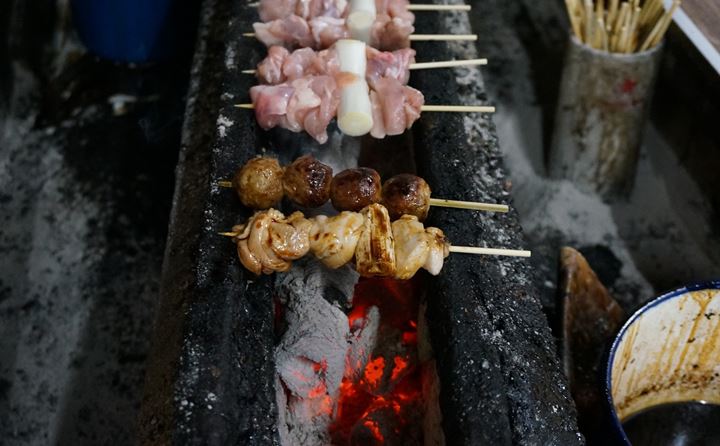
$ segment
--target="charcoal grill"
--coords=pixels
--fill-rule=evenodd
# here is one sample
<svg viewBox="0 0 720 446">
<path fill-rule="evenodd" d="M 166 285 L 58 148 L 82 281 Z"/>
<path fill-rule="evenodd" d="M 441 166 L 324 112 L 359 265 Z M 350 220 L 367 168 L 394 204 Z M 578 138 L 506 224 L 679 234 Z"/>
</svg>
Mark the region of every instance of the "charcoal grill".
<svg viewBox="0 0 720 446">
<path fill-rule="evenodd" d="M 216 233 L 250 216 L 233 195 L 216 187 L 216 180 L 229 178 L 237 167 L 256 154 L 270 153 L 286 163 L 302 153 L 320 154 L 327 150 L 304 135 L 279 130 L 266 132 L 257 127 L 252 113 L 232 106 L 247 100 L 255 78 L 239 73 L 263 58 L 266 48 L 241 34 L 249 30 L 258 13 L 244 3 L 213 0 L 204 3 L 193 71 L 162 281 L 163 285 L 141 416 L 142 444 L 279 444 L 274 377 L 274 277 L 254 277 L 238 264 L 234 245 Z M 439 404 L 442 414 L 442 428 L 447 444 L 583 444 L 577 431 L 575 410 L 555 353 L 554 342 L 541 308 L 528 261 L 521 259 L 452 255 L 440 276 L 427 280 L 427 322 L 440 382 Z M 342 147 L 345 158 L 354 153 L 358 164 L 377 168 L 383 176 L 414 170 L 430 183 L 434 196 L 467 200 L 512 203 L 493 123 L 487 115 L 426 112 L 405 135 L 379 140 L 342 138 L 332 129 L 329 146 Z M 452 241 L 467 245 L 509 247 L 523 247 L 522 233 L 516 214 L 486 214 L 433 208 L 427 224 L 442 228 Z M 472 104 L 487 102 L 481 77 L 475 68 L 426 70 L 412 73 L 410 84 L 424 93 L 427 103 Z M 473 44 L 430 42 L 415 45 L 419 61 L 477 57 Z M 418 15 L 415 27 L 425 33 L 469 33 L 469 26 L 464 14 Z"/>
</svg>

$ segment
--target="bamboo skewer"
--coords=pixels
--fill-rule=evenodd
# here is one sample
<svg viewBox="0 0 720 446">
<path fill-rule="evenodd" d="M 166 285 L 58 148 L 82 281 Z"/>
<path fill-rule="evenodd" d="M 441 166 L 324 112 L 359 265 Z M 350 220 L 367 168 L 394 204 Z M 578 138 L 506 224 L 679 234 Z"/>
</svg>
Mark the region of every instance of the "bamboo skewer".
<svg viewBox="0 0 720 446">
<path fill-rule="evenodd" d="M 430 198 L 429 203 L 431 206 L 466 209 L 505 213 L 509 211 L 509 207 L 506 205 L 487 203 L 452 200 L 434 198 Z"/>
<path fill-rule="evenodd" d="M 462 254 L 485 255 L 498 256 L 521 257 L 531 257 L 531 251 L 525 250 L 506 249 L 500 248 L 490 248 L 466 246 L 455 246 L 451 245 L 449 248 L 449 252 Z M 236 232 L 218 232 L 219 235 L 227 237 L 236 237 L 240 234 Z"/>
<path fill-rule="evenodd" d="M 432 206 L 463 209 L 505 213 L 509 212 L 509 206 L 500 204 L 452 200 L 435 198 L 430 198 L 428 203 Z M 221 180 L 217 182 L 218 187 L 229 188 L 234 188 L 232 181 L 225 180 Z"/>
<path fill-rule="evenodd" d="M 469 246 L 451 246 L 449 248 L 450 253 L 458 253 L 480 255 L 506 256 L 517 257 L 531 257 L 531 251 L 525 250 L 502 249 L 496 248 L 471 247 Z"/>
<path fill-rule="evenodd" d="M 441 4 L 408 4 L 407 9 L 409 11 L 471 11 L 471 5 Z"/>
<path fill-rule="evenodd" d="M 461 67 L 466 66 L 487 65 L 488 61 L 485 57 L 480 59 L 454 60 L 431 62 L 413 63 L 409 65 L 409 70 L 444 68 Z M 256 69 L 248 69 L 240 71 L 244 74 L 256 74 Z"/>
<path fill-rule="evenodd" d="M 409 70 L 444 68 L 459 67 L 464 66 L 487 65 L 488 61 L 486 58 L 482 58 L 478 59 L 458 60 L 439 61 L 435 62 L 429 62 L 413 63 L 409 65 Z"/>
<path fill-rule="evenodd" d="M 460 34 L 456 35 L 450 34 L 409 34 L 409 41 L 477 41 L 477 34 Z"/>
<path fill-rule="evenodd" d="M 476 41 L 478 37 L 476 34 L 409 34 L 409 41 Z M 257 35 L 253 32 L 249 32 L 241 34 L 246 37 L 254 37 Z"/>
<path fill-rule="evenodd" d="M 477 106 L 455 105 L 421 105 L 421 111 L 432 112 L 458 112 L 481 113 L 494 113 L 497 109 L 493 106 Z M 236 104 L 235 107 L 245 109 L 254 109 L 254 104 L 250 103 L 244 103 L 242 104 Z"/>
</svg>

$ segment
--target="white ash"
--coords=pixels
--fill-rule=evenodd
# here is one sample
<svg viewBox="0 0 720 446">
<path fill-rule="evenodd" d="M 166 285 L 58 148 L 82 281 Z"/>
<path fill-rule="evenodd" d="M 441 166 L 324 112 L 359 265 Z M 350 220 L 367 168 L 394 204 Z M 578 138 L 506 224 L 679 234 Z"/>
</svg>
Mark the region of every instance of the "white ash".
<svg viewBox="0 0 720 446">
<path fill-rule="evenodd" d="M 306 257 L 295 262 L 292 269 L 287 273 L 277 275 L 276 288 L 280 293 L 281 303 L 288 304 L 288 298 L 303 291 L 328 300 L 328 295 L 338 297 L 330 302 L 337 303 L 342 302 L 343 306 L 351 306 L 355 285 L 360 277 L 351 265 L 345 265 L 340 268 L 333 270 L 326 267 L 319 261 Z"/>
<path fill-rule="evenodd" d="M 227 129 L 233 125 L 234 125 L 234 122 L 228 118 L 220 114 L 217 119 L 216 123 L 218 131 L 220 138 L 224 138 L 227 133 Z"/>
<path fill-rule="evenodd" d="M 329 427 L 332 421 L 332 410 L 328 410 L 328 396 L 333 404 L 337 399 L 338 391 L 344 375 L 348 348 L 349 324 L 344 312 L 323 297 L 330 290 L 341 296 L 344 302 L 350 301 L 358 275 L 348 267 L 331 270 L 314 261 L 305 259 L 296 262 L 287 273 L 278 275 L 276 287 L 285 306 L 288 328 L 276 349 L 275 358 L 278 376 L 278 400 L 281 443 L 285 445 L 323 445 L 329 443 Z"/>
</svg>

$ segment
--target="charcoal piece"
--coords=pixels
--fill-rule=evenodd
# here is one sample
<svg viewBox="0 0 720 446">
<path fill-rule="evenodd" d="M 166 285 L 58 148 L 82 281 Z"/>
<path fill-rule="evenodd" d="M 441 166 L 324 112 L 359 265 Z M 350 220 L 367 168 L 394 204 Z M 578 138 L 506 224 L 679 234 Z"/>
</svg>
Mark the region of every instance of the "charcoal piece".
<svg viewBox="0 0 720 446">
<path fill-rule="evenodd" d="M 620 272 L 622 268 L 622 263 L 608 247 L 600 245 L 593 245 L 595 246 L 582 247 L 578 250 L 585 259 L 602 283 L 612 288 L 620 276 Z"/>
<path fill-rule="evenodd" d="M 415 445 L 419 444 L 401 436 L 395 427 L 402 423 L 398 414 L 395 413 L 392 408 L 385 406 L 371 412 L 354 426 L 351 432 L 350 445 L 355 446 L 387 445 L 388 446 Z"/>
<path fill-rule="evenodd" d="M 293 294 L 297 294 L 299 290 L 319 296 L 331 303 L 343 308 L 351 305 L 355 285 L 360 277 L 350 264 L 334 270 L 328 268 L 313 258 L 308 256 L 295 262 L 295 266 L 302 266 L 298 269 L 293 268 L 293 273 L 277 275 L 276 288 L 280 293 L 281 302 L 286 303 L 286 297 Z"/>
<path fill-rule="evenodd" d="M 217 179 L 229 178 L 236 168 L 256 153 L 253 144 L 241 144 L 219 157 L 213 157 L 233 134 L 252 135 L 256 132 L 255 122 L 228 119 L 235 110 L 225 91 L 247 91 L 255 81 L 250 77 L 226 68 L 237 54 L 256 59 L 265 51 L 262 47 L 244 45 L 240 50 L 241 33 L 250 28 L 257 12 L 239 3 L 210 0 L 203 3 L 189 91 L 176 180 L 174 203 L 170 223 L 153 344 L 149 360 L 139 426 L 140 444 L 269 445 L 278 443 L 276 399 L 274 384 L 272 279 L 256 277 L 237 267 L 235 247 L 217 233 L 248 217 L 251 213 L 241 206 L 231 190 L 218 189 Z"/>
<path fill-rule="evenodd" d="M 284 383 L 295 396 L 306 398 L 320 385 L 325 385 L 328 395 L 335 395 L 344 375 L 349 327 L 347 317 L 342 311 L 325 300 L 323 296 L 324 284 L 332 282 L 323 278 L 334 274 L 345 276 L 342 270 L 333 270 L 311 267 L 311 262 L 296 262 L 288 272 L 282 275 L 278 275 L 279 289 L 287 303 L 286 316 L 288 328 L 276 349 L 275 358 L 279 374 Z"/>
<path fill-rule="evenodd" d="M 423 435 L 424 445 L 429 446 L 443 446 L 446 444 L 444 434 L 442 428 L 442 414 L 439 403 L 440 385 L 439 378 L 437 372 L 437 365 L 434 360 L 430 360 L 421 364 L 421 375 L 423 402 Z"/>
<path fill-rule="evenodd" d="M 449 444 L 559 444 L 566 445 L 583 444 L 583 439 L 577 429 L 575 408 L 569 394 L 546 318 L 542 311 L 529 261 L 522 259 L 451 254 L 441 274 L 429 281 L 427 319 L 441 383 L 440 402 L 446 439 Z M 453 243 L 459 245 L 522 247 L 526 245 L 518 219 L 509 199 L 509 183 L 506 176 L 495 130 L 489 114 L 425 113 L 413 128 L 414 140 L 423 142 L 416 148 L 418 172 L 431 186 L 434 196 L 474 201 L 502 202 L 512 206 L 508 214 L 479 213 L 469 214 L 448 209 L 433 209 L 425 224 L 442 228 Z M 457 73 L 453 70 L 419 70 L 413 73 L 414 87 L 422 91 L 428 104 L 488 103 L 481 77 L 476 69 L 462 69 Z M 415 27 L 429 33 L 471 33 L 465 15 L 449 15 L 441 19 L 417 14 Z M 419 54 L 443 54 L 445 58 L 466 59 L 479 57 L 473 45 L 460 42 L 418 42 L 414 47 Z"/>
<path fill-rule="evenodd" d="M 346 368 L 346 359 L 348 355 L 350 328 L 346 314 L 326 299 L 325 294 L 331 289 L 346 302 L 351 298 L 357 275 L 347 267 L 334 270 L 329 269 L 314 260 L 306 258 L 296 262 L 287 273 L 276 275 L 276 286 L 280 299 L 286 305 L 285 314 L 287 328 L 275 351 L 275 360 L 282 392 L 278 393 L 279 420 L 283 424 L 280 429 L 281 444 L 289 446 L 296 445 L 322 446 L 329 443 L 329 428 L 332 421 L 333 409 Z"/>
<path fill-rule="evenodd" d="M 605 405 L 604 389 L 599 378 L 607 346 L 619 329 L 624 319 L 624 312 L 618 304 L 610 295 L 584 257 L 573 248 L 563 247 L 560 256 L 560 285 L 559 290 L 563 315 L 563 335 L 562 339 L 564 368 L 570 382 L 570 390 L 578 409 L 578 422 L 589 443 L 602 444 L 607 412 Z"/>
<path fill-rule="evenodd" d="M 345 378 L 352 382 L 356 382 L 360 379 L 365 368 L 375 348 L 380 320 L 380 315 L 377 307 L 371 306 L 367 311 L 362 321 L 358 321 L 359 325 L 357 328 L 353 328 L 348 338 L 348 352 L 346 360 Z"/>
</svg>

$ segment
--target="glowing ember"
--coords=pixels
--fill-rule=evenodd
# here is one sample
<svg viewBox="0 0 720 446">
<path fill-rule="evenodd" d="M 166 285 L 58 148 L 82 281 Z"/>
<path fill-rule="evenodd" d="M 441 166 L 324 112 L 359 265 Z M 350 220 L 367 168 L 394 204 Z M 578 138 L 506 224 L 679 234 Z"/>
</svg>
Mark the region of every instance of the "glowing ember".
<svg viewBox="0 0 720 446">
<path fill-rule="evenodd" d="M 363 426 L 364 426 L 369 429 L 372 434 L 377 442 L 381 444 L 384 442 L 384 436 L 383 436 L 381 431 L 380 430 L 377 422 L 369 420 L 367 420 L 363 422 Z"/>
<path fill-rule="evenodd" d="M 399 378 L 402 372 L 406 370 L 409 364 L 407 360 L 401 357 L 397 356 L 394 359 L 395 366 L 392 372 L 391 380 L 395 381 Z"/>
<path fill-rule="evenodd" d="M 421 290 L 417 281 L 404 282 L 382 279 L 360 280 L 356 287 L 353 302 L 354 306 L 348 317 L 351 331 L 364 327 L 368 309 L 373 306 L 378 308 L 380 313 L 379 340 L 371 357 L 360 374 L 347 373 L 340 387 L 336 416 L 331 429 L 332 442 L 336 445 L 403 445 L 422 444 L 422 432 L 418 427 L 422 412 L 422 387 L 421 372 L 417 359 L 417 316 L 419 309 L 418 297 Z M 349 367 L 363 366 L 355 361 Z M 351 376 L 358 376 L 357 382 Z"/>
<path fill-rule="evenodd" d="M 383 375 L 385 367 L 385 361 L 383 357 L 377 357 L 366 366 L 363 377 L 363 381 L 372 389 L 377 388 L 379 385 Z"/>
</svg>

